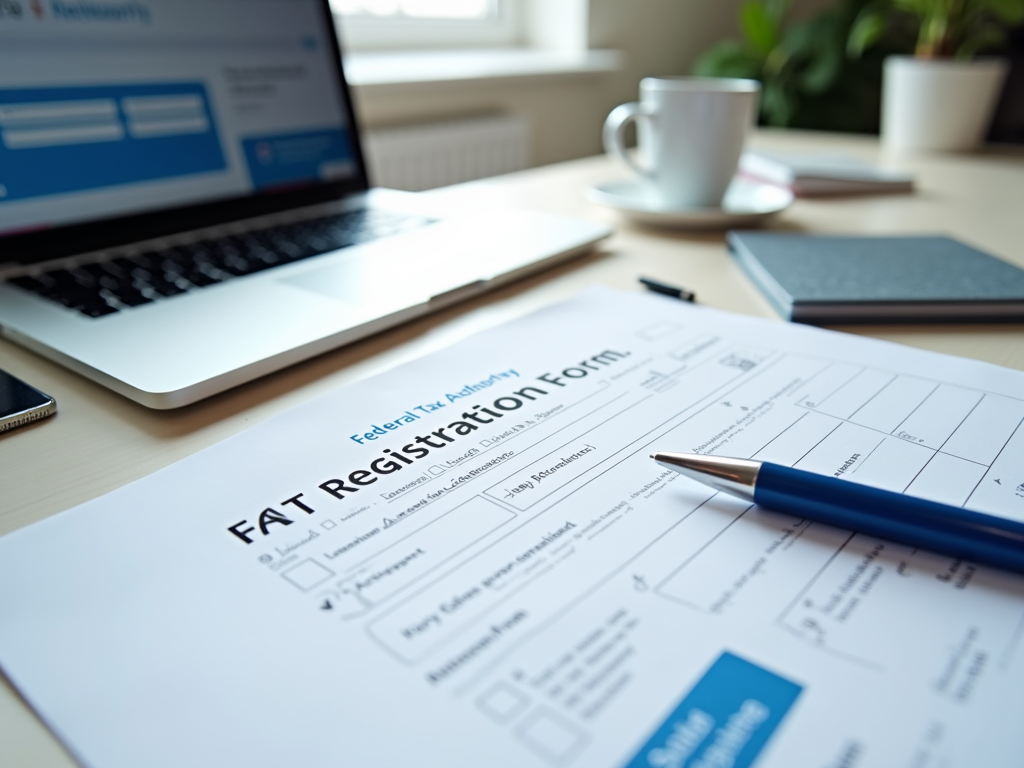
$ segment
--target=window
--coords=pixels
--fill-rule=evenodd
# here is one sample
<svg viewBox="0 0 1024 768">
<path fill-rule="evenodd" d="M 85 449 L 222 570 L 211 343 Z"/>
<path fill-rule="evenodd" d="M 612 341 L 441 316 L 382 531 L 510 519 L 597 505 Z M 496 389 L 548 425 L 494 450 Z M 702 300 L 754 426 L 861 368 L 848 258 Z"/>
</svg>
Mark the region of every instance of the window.
<svg viewBox="0 0 1024 768">
<path fill-rule="evenodd" d="M 331 0 L 332 9 L 338 17 L 346 50 L 388 49 L 498 47 L 520 44 L 522 38 L 518 8 L 519 0 Z"/>
<path fill-rule="evenodd" d="M 482 20 L 494 17 L 497 11 L 497 3 L 490 0 L 331 0 L 331 5 L 334 12 L 346 16 L 358 17 L 436 19 Z"/>
</svg>

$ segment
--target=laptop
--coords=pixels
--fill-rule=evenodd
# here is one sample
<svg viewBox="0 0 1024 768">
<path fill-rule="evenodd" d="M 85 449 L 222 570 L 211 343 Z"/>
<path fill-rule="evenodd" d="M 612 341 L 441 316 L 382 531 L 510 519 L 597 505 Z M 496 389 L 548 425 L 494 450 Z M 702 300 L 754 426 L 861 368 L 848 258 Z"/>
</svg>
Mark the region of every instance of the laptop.
<svg viewBox="0 0 1024 768">
<path fill-rule="evenodd" d="M 177 408 L 476 294 L 586 250 L 611 233 L 603 224 L 514 210 L 464 213 L 441 208 L 429 194 L 370 188 L 328 0 L 63 0 L 4 0 L 0 17 L 0 334 L 150 408 Z"/>
</svg>

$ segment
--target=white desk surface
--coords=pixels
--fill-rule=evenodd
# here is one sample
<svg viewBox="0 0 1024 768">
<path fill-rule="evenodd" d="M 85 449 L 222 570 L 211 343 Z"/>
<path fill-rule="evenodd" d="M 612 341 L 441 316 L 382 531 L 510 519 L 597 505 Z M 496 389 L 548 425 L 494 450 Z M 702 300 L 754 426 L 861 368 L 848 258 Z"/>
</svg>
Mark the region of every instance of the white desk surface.
<svg viewBox="0 0 1024 768">
<path fill-rule="evenodd" d="M 583 190 L 589 184 L 624 176 L 626 171 L 600 156 L 448 188 L 442 193 L 466 207 L 502 204 L 619 222 L 618 232 L 593 253 L 500 290 L 309 361 L 195 405 L 171 412 L 150 411 L 5 340 L 0 340 L 0 367 L 57 398 L 58 416 L 0 437 L 0 534 L 12 531 L 124 485 L 311 397 L 447 345 L 474 332 L 561 300 L 594 283 L 635 291 L 639 274 L 691 288 L 703 304 L 741 313 L 779 319 L 726 253 L 723 232 L 693 233 L 637 228 L 584 199 Z M 909 156 L 890 159 L 918 175 L 915 194 L 799 200 L 774 223 L 774 228 L 822 233 L 949 234 L 1024 267 L 1024 151 L 992 149 L 983 153 Z M 1024 370 L 1024 325 L 937 325 L 933 326 L 845 326 L 843 330 Z M 77 765 L 0 676 L 0 767 L 54 768 Z M 812 133 L 760 131 L 752 143 L 765 148 L 851 152 L 876 161 L 882 157 L 875 139 Z"/>
</svg>

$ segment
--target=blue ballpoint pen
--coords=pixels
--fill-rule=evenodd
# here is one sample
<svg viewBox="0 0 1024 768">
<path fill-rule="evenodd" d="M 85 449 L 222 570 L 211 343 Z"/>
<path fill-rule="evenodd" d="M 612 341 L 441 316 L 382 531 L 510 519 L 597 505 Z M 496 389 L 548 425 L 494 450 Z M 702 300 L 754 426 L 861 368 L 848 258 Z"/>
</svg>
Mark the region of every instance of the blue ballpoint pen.
<svg viewBox="0 0 1024 768">
<path fill-rule="evenodd" d="M 711 487 L 756 503 L 763 507 L 956 557 L 1024 573 L 1024 523 L 1005 518 L 956 507 L 767 462 L 713 456 L 673 453 L 652 453 L 651 457 L 664 466 Z"/>
</svg>

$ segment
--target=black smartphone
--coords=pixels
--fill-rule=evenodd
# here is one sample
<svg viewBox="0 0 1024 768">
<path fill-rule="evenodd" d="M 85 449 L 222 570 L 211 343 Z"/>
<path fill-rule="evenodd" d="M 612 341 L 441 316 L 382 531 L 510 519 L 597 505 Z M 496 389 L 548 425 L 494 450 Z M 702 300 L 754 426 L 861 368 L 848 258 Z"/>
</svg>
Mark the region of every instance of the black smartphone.
<svg viewBox="0 0 1024 768">
<path fill-rule="evenodd" d="M 56 403 L 54 399 L 0 369 L 0 434 L 56 413 Z"/>
</svg>

